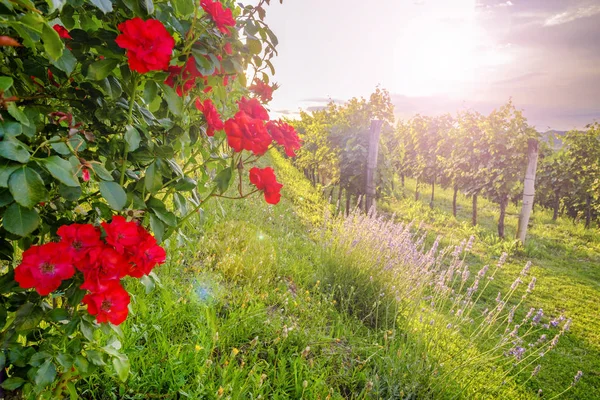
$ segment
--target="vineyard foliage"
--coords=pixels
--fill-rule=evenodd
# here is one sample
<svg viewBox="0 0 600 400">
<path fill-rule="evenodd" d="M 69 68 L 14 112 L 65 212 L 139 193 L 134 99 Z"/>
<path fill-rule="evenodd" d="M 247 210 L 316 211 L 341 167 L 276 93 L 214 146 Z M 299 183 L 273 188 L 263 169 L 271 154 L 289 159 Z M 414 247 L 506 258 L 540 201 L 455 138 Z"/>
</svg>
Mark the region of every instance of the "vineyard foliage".
<svg viewBox="0 0 600 400">
<path fill-rule="evenodd" d="M 415 194 L 417 200 L 426 189 L 430 191 L 430 206 L 434 208 L 436 184 L 454 190 L 453 212 L 456 216 L 456 195 L 460 192 L 473 198 L 472 223 L 477 225 L 477 198 L 483 196 L 499 205 L 498 236 L 505 237 L 504 222 L 507 206 L 511 201 L 517 203 L 522 197 L 529 139 L 541 142 L 541 150 L 535 204 L 553 209 L 556 219 L 560 213 L 576 220 L 583 219 L 587 228 L 599 220 L 600 212 L 600 124 L 596 123 L 587 126 L 585 130 L 572 130 L 555 141 L 552 136 L 540 133 L 530 126 L 522 112 L 510 101 L 486 115 L 470 110 L 462 111 L 454 116 L 448 114 L 437 116 L 416 115 L 408 121 L 398 121 L 394 127 L 394 112 L 388 92 L 378 88 L 369 100 L 355 98 L 342 105 L 331 103 L 323 110 L 301 114 L 301 119 L 293 123 L 307 144 L 299 153 L 297 164 L 313 182 L 327 186 L 339 185 L 338 195 L 340 200 L 344 189 L 347 195 L 347 205 L 351 204 L 350 197 L 364 195 L 365 185 L 364 172 L 368 147 L 367 136 L 370 119 L 381 119 L 385 121 L 379 145 L 380 153 L 377 181 L 379 197 L 393 192 L 396 176 L 403 185 L 404 177 L 413 177 L 417 183 Z"/>
</svg>

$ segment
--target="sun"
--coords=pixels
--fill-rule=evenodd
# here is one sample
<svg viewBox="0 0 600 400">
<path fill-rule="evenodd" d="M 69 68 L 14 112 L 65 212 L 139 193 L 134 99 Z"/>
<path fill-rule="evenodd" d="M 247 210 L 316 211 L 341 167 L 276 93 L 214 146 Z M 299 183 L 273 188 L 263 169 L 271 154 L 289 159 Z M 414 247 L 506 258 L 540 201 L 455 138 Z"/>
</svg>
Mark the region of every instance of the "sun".
<svg viewBox="0 0 600 400">
<path fill-rule="evenodd" d="M 499 48 L 497 50 L 486 34 L 474 0 L 456 0 L 451 2 L 429 2 L 422 6 L 423 10 L 410 19 L 395 39 L 393 49 L 394 77 L 394 90 L 409 96 L 428 96 L 444 94 L 450 95 L 463 93 L 488 68 L 509 61 Z"/>
</svg>

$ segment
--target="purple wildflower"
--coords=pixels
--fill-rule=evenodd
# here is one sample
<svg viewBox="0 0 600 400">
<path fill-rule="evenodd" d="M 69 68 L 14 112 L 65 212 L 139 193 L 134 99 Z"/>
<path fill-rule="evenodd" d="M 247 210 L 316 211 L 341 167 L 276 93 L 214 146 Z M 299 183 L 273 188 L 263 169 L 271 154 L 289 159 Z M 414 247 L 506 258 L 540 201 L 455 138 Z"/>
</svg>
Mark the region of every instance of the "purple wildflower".
<svg viewBox="0 0 600 400">
<path fill-rule="evenodd" d="M 527 293 L 531 293 L 534 290 L 536 281 L 536 277 L 532 277 L 532 279 L 528 286 Z"/>
<path fill-rule="evenodd" d="M 532 261 L 528 261 L 525 266 L 521 272 L 521 275 L 524 276 L 528 273 L 532 263 L 530 262 Z"/>
<path fill-rule="evenodd" d="M 575 376 L 572 385 L 573 386 L 580 380 L 583 375 L 583 372 L 579 370 Z"/>
<path fill-rule="evenodd" d="M 506 252 L 503 252 L 500 257 L 497 266 L 498 268 L 502 268 L 505 262 L 508 255 Z"/>
</svg>

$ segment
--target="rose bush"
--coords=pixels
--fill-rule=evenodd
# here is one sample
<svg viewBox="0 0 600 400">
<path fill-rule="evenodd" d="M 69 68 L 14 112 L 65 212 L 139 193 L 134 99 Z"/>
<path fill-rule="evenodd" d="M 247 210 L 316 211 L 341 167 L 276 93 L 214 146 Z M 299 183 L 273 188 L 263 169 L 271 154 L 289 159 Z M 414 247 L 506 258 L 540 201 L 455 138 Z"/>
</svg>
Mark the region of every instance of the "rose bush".
<svg viewBox="0 0 600 400">
<path fill-rule="evenodd" d="M 165 261 L 167 255 L 160 244 L 189 222 L 209 197 L 243 198 L 262 190 L 267 202 L 277 204 L 281 188 L 272 169 L 249 168 L 270 148 L 279 144 L 291 157 L 300 145 L 296 132 L 283 122 L 271 122 L 265 105 L 276 86 L 269 83 L 277 39 L 264 22 L 266 0 L 260 0 L 256 6 L 239 6 L 230 1 L 194 0 L 151 1 L 107 0 L 0 1 L 0 252 L 0 386 L 6 390 L 21 390 L 30 397 L 60 398 L 67 393 L 76 397 L 75 381 L 110 363 L 121 380 L 128 379 L 129 360 L 120 350 L 119 326 L 136 307 L 126 288 L 135 277 L 150 289 L 155 283 L 154 267 Z M 238 182 L 236 195 L 224 194 L 234 182 Z M 244 194 L 243 180 L 257 187 Z M 251 74 L 251 88 L 247 88 L 247 74 Z"/>
</svg>

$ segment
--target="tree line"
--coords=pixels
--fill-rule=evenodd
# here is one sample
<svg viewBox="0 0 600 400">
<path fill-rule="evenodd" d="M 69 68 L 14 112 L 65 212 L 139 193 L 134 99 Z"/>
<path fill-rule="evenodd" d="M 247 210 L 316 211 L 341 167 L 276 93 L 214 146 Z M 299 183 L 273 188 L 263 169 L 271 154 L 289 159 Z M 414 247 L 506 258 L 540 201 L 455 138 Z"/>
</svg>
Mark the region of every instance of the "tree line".
<svg viewBox="0 0 600 400">
<path fill-rule="evenodd" d="M 365 194 L 365 176 L 370 120 L 377 119 L 384 121 L 380 139 L 376 181 L 379 196 L 392 193 L 397 179 L 403 187 L 406 176 L 416 180 L 415 199 L 419 199 L 427 190 L 430 206 L 434 207 L 436 186 L 453 189 L 453 215 L 457 213 L 457 196 L 459 192 L 472 198 L 472 224 L 477 225 L 478 198 L 485 197 L 499 205 L 498 234 L 502 239 L 505 235 L 504 222 L 508 203 L 521 201 L 523 193 L 523 180 L 527 163 L 528 141 L 535 140 L 539 142 L 539 158 L 536 183 L 535 204 L 554 210 L 553 219 L 563 214 L 577 221 L 583 218 L 586 228 L 599 221 L 600 211 L 600 123 L 592 123 L 583 130 L 573 130 L 557 137 L 537 132 L 510 100 L 487 115 L 471 110 L 436 116 L 416 115 L 409 120 L 395 122 L 393 105 L 389 93 L 384 89 L 379 88 L 368 98 L 354 98 L 342 105 L 331 102 L 323 109 L 311 113 L 301 112 L 300 119 L 292 122 L 305 142 L 296 160 L 296 164 L 314 184 L 322 184 L 328 196 L 336 195 L 339 204 L 346 193 L 346 211 L 351 207 L 352 198 L 359 198 Z"/>
</svg>

